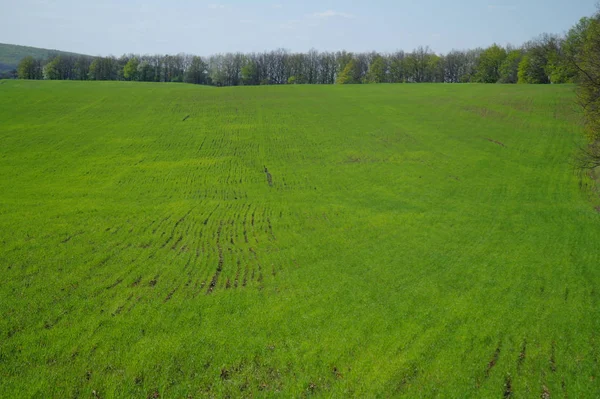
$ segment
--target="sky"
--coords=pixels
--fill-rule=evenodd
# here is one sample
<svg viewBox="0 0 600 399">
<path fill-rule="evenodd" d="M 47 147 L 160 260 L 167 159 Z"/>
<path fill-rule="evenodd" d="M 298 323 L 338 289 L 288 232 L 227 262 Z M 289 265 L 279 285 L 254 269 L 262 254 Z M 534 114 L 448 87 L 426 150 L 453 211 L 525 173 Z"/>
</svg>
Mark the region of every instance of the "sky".
<svg viewBox="0 0 600 399">
<path fill-rule="evenodd" d="M 391 52 L 397 50 L 410 51 L 419 45 L 428 46 L 437 53 L 445 53 L 453 49 L 465 49 L 490 46 L 494 43 L 519 45 L 543 33 L 564 33 L 582 17 L 593 15 L 596 0 L 376 0 L 365 1 L 313 0 L 281 1 L 206 0 L 0 0 L 0 42 L 69 51 L 91 55 L 154 54 L 175 54 L 180 52 L 205 56 L 228 52 L 255 52 L 282 48 L 294 52 L 307 51 L 312 48 L 322 51 L 370 51 Z"/>
</svg>

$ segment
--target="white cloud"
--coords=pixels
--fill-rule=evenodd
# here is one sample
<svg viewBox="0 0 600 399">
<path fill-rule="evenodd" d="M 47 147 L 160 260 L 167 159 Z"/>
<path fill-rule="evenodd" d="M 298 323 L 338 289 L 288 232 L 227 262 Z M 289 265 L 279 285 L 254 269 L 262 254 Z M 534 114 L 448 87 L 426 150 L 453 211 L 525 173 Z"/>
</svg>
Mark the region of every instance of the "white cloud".
<svg viewBox="0 0 600 399">
<path fill-rule="evenodd" d="M 209 4 L 208 7 L 210 9 L 216 10 L 221 9 L 226 9 L 230 8 L 230 6 L 222 4 Z"/>
<path fill-rule="evenodd" d="M 339 17 L 349 19 L 355 18 L 355 16 L 351 14 L 343 12 L 340 12 L 332 10 L 326 10 L 328 11 L 321 12 L 317 12 L 312 14 L 312 17 L 317 18 L 323 19 L 335 17 Z"/>
</svg>

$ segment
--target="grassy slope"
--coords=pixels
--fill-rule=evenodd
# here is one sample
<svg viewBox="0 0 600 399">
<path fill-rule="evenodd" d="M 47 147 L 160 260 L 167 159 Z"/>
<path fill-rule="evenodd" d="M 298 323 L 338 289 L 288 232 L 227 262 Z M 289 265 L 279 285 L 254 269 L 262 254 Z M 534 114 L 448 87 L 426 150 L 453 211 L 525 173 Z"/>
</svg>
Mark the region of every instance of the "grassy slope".
<svg viewBox="0 0 600 399">
<path fill-rule="evenodd" d="M 30 56 L 37 58 L 45 59 L 54 54 L 65 55 L 80 55 L 78 54 L 54 50 L 24 46 L 0 43 L 0 72 L 13 70 L 17 68 L 19 62 L 25 57 Z"/>
<path fill-rule="evenodd" d="M 0 270 L 0 392 L 10 397 L 63 397 L 98 393 L 103 397 L 146 396 L 158 392 L 163 397 L 265 395 L 386 396 L 501 397 L 507 389 L 517 397 L 538 397 L 546 390 L 554 397 L 598 397 L 600 344 L 599 265 L 600 217 L 587 200 L 569 163 L 580 134 L 571 86 L 474 85 L 401 85 L 210 88 L 183 85 L 92 82 L 8 82 L 0 85 Z M 272 175 L 273 186 L 268 186 L 264 165 Z"/>
</svg>

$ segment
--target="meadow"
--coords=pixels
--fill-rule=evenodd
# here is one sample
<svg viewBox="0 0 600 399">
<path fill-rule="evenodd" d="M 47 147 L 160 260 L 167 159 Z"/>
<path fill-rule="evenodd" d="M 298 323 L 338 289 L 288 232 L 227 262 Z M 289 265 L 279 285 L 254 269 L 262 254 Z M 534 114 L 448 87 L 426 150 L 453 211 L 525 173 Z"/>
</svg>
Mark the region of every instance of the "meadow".
<svg viewBox="0 0 600 399">
<path fill-rule="evenodd" d="M 281 86 L 216 88 L 178 84 L 54 81 L 0 81 L 0 397 L 44 398 L 325 397 L 554 398 L 600 397 L 600 216 L 592 182 L 574 169 L 573 158 L 584 137 L 573 85 L 413 85 Z"/>
</svg>

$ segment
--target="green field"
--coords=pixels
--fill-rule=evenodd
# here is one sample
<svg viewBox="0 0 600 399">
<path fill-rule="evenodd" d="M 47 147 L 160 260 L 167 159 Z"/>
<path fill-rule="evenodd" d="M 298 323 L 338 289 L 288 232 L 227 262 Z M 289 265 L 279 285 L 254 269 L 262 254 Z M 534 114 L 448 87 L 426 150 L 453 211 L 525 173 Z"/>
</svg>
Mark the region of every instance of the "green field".
<svg viewBox="0 0 600 399">
<path fill-rule="evenodd" d="M 564 398 L 600 397 L 600 215 L 594 208 L 589 182 L 574 171 L 572 158 L 584 138 L 573 86 L 513 85 L 407 85 L 289 86 L 213 88 L 178 84 L 47 81 L 0 81 L 0 396 L 9 398 L 132 397 L 316 397 Z"/>
</svg>

